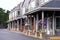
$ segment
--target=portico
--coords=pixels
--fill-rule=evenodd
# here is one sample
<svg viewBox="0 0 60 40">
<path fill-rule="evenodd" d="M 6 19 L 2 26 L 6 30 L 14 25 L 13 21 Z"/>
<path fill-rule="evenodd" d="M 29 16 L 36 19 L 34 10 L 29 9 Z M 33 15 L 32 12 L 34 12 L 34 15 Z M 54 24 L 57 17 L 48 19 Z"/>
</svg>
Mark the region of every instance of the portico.
<svg viewBox="0 0 60 40">
<path fill-rule="evenodd" d="M 34 25 L 34 32 L 37 32 L 38 30 L 42 30 L 42 32 L 46 33 L 47 35 L 57 35 L 60 31 L 59 31 L 60 29 L 58 27 L 60 27 L 59 25 L 60 25 L 60 22 L 59 21 L 60 18 L 59 18 L 60 14 L 59 13 L 60 13 L 60 11 L 59 10 L 56 10 L 54 9 L 53 11 L 52 9 L 48 9 L 48 10 L 46 10 L 44 9 L 44 10 L 39 10 L 40 11 L 32 12 L 32 13 L 26 15 L 29 15 L 27 16 L 28 17 L 28 16 L 32 16 L 33 15 L 33 20 L 34 20 L 34 23 L 33 24 L 36 24 Z M 37 22 L 40 22 L 40 23 L 37 23 Z M 40 22 L 41 19 L 41 22 Z M 31 17 L 30 18 L 31 18 Z M 32 19 L 31 19 L 32 20 Z M 31 26 L 30 26 L 31 27 Z"/>
<path fill-rule="evenodd" d="M 36 8 L 33 10 L 27 12 L 27 14 L 26 14 L 28 18 L 31 18 L 33 14 L 33 19 L 34 21 L 33 22 L 31 21 L 32 19 L 30 19 L 31 23 L 29 24 L 33 23 L 35 25 L 33 27 L 34 29 L 33 28 L 34 32 L 38 32 L 36 31 L 40 30 L 45 33 L 49 35 L 57 35 L 60 31 L 59 32 L 60 28 L 59 30 L 60 25 L 59 27 L 60 23 L 59 21 L 60 17 L 59 19 L 60 13 L 59 15 L 60 11 L 60 5 L 58 5 L 60 2 L 60 0 L 50 0 L 52 1 L 48 2 L 45 4 L 41 6 Z M 29 16 L 31 17 L 28 17 Z M 31 25 L 30 26 L 31 28 Z"/>
</svg>

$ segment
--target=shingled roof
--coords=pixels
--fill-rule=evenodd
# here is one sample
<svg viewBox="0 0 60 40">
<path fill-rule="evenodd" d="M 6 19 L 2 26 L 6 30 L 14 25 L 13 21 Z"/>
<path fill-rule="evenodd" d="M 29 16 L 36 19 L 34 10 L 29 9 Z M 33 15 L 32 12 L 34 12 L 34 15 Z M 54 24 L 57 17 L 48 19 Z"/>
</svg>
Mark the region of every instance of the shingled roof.
<svg viewBox="0 0 60 40">
<path fill-rule="evenodd" d="M 30 14 L 32 13 L 40 10 L 47 10 L 56 11 L 60 11 L 60 0 L 52 0 L 48 2 L 37 8 L 31 11 L 26 12 Z"/>
<path fill-rule="evenodd" d="M 42 6 L 43 7 L 51 7 L 60 8 L 60 0 L 53 0 L 49 2 Z"/>
</svg>

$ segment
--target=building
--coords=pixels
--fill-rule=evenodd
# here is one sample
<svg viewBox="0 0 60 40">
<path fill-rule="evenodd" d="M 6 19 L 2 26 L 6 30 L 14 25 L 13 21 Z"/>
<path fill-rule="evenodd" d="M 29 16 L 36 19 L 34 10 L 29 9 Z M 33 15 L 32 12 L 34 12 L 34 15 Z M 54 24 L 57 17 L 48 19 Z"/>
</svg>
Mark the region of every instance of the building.
<svg viewBox="0 0 60 40">
<path fill-rule="evenodd" d="M 26 31 L 30 31 L 31 33 L 35 33 L 39 31 L 39 30 L 47 34 L 48 35 L 58 35 L 60 31 L 60 13 L 59 15 L 60 11 L 60 0 L 46 0 L 48 1 L 44 0 L 24 0 L 24 1 L 14 8 L 12 9 L 9 15 L 8 29 L 10 29 L 11 31 L 11 29 L 19 31 L 23 31 L 21 32 Z"/>
</svg>

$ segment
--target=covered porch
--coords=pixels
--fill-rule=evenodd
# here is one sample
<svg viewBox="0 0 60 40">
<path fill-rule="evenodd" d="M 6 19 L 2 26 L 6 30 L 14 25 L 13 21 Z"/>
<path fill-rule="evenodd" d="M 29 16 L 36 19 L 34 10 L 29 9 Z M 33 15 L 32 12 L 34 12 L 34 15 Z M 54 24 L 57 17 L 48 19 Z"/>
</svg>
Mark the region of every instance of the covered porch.
<svg viewBox="0 0 60 40">
<path fill-rule="evenodd" d="M 50 0 L 52 1 L 48 2 L 40 7 L 38 7 L 33 10 L 27 12 L 27 14 L 26 14 L 30 22 L 30 27 L 32 27 L 31 30 L 33 32 L 38 32 L 40 29 L 40 33 L 42 31 L 44 33 L 48 35 L 54 35 L 52 36 L 56 35 L 60 34 L 60 33 L 59 29 L 60 31 L 59 27 L 60 28 L 59 24 L 60 26 L 59 18 L 60 20 L 59 16 L 60 16 L 59 12 L 60 14 L 60 5 L 58 5 L 60 2 L 59 0 Z M 33 27 L 32 25 L 33 23 Z"/>
<path fill-rule="evenodd" d="M 59 26 L 60 25 L 60 21 L 59 20 L 60 19 L 60 11 L 59 10 L 40 10 L 32 13 L 27 14 L 27 16 L 29 20 L 30 26 L 29 27 L 30 29 L 27 29 L 30 30 L 30 35 L 31 35 L 31 33 L 33 33 L 33 35 L 35 35 L 37 38 L 40 35 L 41 32 L 43 37 L 46 37 L 47 36 L 48 37 L 48 36 L 60 36 L 59 34 L 60 34 L 60 26 Z M 32 23 L 33 23 L 33 26 L 32 26 Z M 39 32 L 39 35 L 38 35 L 38 32 Z M 33 21 L 31 21 L 32 19 Z M 34 29 L 33 28 L 34 28 Z M 33 30 L 32 30 L 33 29 Z"/>
</svg>

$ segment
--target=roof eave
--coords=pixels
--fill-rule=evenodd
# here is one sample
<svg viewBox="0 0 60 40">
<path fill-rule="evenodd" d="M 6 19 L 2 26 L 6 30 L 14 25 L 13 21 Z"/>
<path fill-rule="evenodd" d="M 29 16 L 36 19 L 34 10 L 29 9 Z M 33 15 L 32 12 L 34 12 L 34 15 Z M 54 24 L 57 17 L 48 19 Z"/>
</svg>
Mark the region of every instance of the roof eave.
<svg viewBox="0 0 60 40">
<path fill-rule="evenodd" d="M 58 7 L 59 8 L 55 7 L 39 7 L 35 9 L 27 12 L 26 13 L 25 15 L 33 13 L 39 11 L 60 11 L 60 8 Z"/>
</svg>

